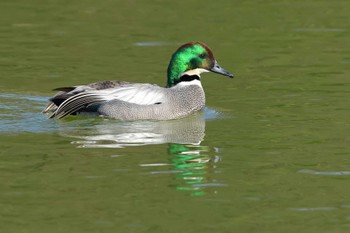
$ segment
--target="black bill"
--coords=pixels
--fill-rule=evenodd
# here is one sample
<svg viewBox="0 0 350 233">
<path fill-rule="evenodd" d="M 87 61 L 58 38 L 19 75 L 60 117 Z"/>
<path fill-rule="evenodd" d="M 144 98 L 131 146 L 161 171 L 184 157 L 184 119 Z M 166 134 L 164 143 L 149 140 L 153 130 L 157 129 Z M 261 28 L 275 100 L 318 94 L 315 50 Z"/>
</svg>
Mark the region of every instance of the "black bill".
<svg viewBox="0 0 350 233">
<path fill-rule="evenodd" d="M 221 67 L 220 66 L 217 62 L 216 60 L 214 66 L 209 70 L 215 73 L 221 74 L 227 76 L 231 78 L 235 77 L 234 76 L 233 74 L 227 71 Z"/>
</svg>

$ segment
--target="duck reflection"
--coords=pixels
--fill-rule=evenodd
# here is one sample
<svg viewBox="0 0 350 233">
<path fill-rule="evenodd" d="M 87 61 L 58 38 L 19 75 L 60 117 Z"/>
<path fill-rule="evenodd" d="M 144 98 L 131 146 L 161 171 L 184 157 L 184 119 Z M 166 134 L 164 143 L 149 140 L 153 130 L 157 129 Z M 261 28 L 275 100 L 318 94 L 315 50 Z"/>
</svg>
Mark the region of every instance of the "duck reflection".
<svg viewBox="0 0 350 233">
<path fill-rule="evenodd" d="M 103 120 L 85 123 L 83 119 L 80 123 L 82 127 L 77 127 L 77 121 L 65 122 L 66 129 L 62 128 L 62 135 L 76 139 L 71 142 L 81 148 L 121 148 L 133 146 L 139 146 L 155 144 L 168 144 L 167 151 L 169 163 L 165 164 L 140 164 L 141 167 L 145 167 L 152 170 L 149 174 L 174 174 L 175 180 L 175 188 L 178 190 L 187 191 L 194 196 L 200 196 L 205 194 L 209 187 L 216 187 L 221 185 L 211 178 L 214 173 L 220 159 L 215 150 L 201 144 L 205 135 L 205 122 L 208 118 L 208 112 L 199 112 L 189 117 L 181 119 L 168 121 L 150 121 L 128 122 L 118 122 L 111 120 Z M 159 166 L 164 166 L 165 171 L 159 171 Z M 69 124 L 74 123 L 73 127 Z"/>
<path fill-rule="evenodd" d="M 93 148 L 122 148 L 132 146 L 138 146 L 170 143 L 199 145 L 204 138 L 205 132 L 205 120 L 202 113 L 197 113 L 188 118 L 166 121 L 146 121 L 124 122 L 120 122 L 112 120 L 108 120 L 89 122 L 84 122 L 84 119 L 79 123 L 84 127 L 77 127 L 77 121 L 67 122 L 62 129 L 61 135 L 78 139 L 71 142 L 78 145 L 78 147 Z M 73 127 L 71 127 L 70 123 L 74 123 Z"/>
<path fill-rule="evenodd" d="M 213 173 L 215 173 L 216 164 L 221 160 L 219 156 L 210 156 L 211 152 L 208 146 L 195 145 L 191 145 L 169 144 L 168 153 L 170 157 L 171 164 L 173 165 L 176 172 L 176 180 L 180 182 L 176 186 L 176 190 L 189 191 L 192 196 L 201 196 L 205 195 L 207 191 L 207 187 L 223 186 L 225 184 L 217 183 L 215 180 L 211 179 Z"/>
</svg>

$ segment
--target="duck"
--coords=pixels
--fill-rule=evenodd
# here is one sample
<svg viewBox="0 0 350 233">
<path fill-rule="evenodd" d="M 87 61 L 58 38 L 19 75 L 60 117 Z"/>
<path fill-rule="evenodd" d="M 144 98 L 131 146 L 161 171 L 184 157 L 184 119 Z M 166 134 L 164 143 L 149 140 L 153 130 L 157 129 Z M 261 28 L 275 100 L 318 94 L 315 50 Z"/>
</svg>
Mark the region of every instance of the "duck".
<svg viewBox="0 0 350 233">
<path fill-rule="evenodd" d="M 220 66 L 215 58 L 211 49 L 203 42 L 196 41 L 182 44 L 172 55 L 167 70 L 167 82 L 165 87 L 147 83 L 136 83 L 132 82 L 115 80 L 107 81 L 102 81 L 84 85 L 60 87 L 53 90 L 58 91 L 49 101 L 43 112 L 49 114 L 50 119 L 55 118 L 60 119 L 70 115 L 94 116 L 112 118 L 128 121 L 141 120 L 169 120 L 182 118 L 201 110 L 205 107 L 205 94 L 201 82 L 201 74 L 207 72 L 212 72 L 232 78 L 235 76 Z"/>
</svg>

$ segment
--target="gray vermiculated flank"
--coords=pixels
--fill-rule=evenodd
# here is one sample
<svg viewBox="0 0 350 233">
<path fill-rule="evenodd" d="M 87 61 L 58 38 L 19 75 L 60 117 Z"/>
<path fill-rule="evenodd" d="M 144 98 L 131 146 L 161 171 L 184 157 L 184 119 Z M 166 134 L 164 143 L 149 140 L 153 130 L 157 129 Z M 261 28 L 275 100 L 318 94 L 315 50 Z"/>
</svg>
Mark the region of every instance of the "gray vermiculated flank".
<svg viewBox="0 0 350 233">
<path fill-rule="evenodd" d="M 164 101 L 160 104 L 146 105 L 141 105 L 118 100 L 114 100 L 103 103 L 97 108 L 98 113 L 103 116 L 115 118 L 123 120 L 140 120 L 144 119 L 165 120 L 180 118 L 199 110 L 203 108 L 205 104 L 205 95 L 203 90 L 200 86 L 194 85 L 190 85 L 183 87 L 179 88 L 175 87 L 174 88 L 164 89 L 166 97 Z"/>
</svg>

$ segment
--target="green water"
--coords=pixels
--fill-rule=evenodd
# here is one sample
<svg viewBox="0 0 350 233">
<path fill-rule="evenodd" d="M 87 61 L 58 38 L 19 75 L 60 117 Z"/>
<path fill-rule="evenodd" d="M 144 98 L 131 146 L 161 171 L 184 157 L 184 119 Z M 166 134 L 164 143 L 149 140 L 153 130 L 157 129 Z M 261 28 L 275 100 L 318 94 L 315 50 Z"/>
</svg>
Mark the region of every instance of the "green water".
<svg viewBox="0 0 350 233">
<path fill-rule="evenodd" d="M 111 1 L 11 0 L 0 3 L 0 198 L 0 232 L 185 232 L 350 232 L 350 111 L 349 107 L 350 89 L 350 2 L 342 1 Z M 212 74 L 204 74 L 202 81 L 207 97 L 207 109 L 186 119 L 164 122 L 121 122 L 110 120 L 71 117 L 65 120 L 49 120 L 40 112 L 55 87 L 88 83 L 103 80 L 116 79 L 165 85 L 166 68 L 172 52 L 181 44 L 193 40 L 203 41 L 212 48 L 221 66 L 235 74 L 235 80 Z"/>
</svg>

